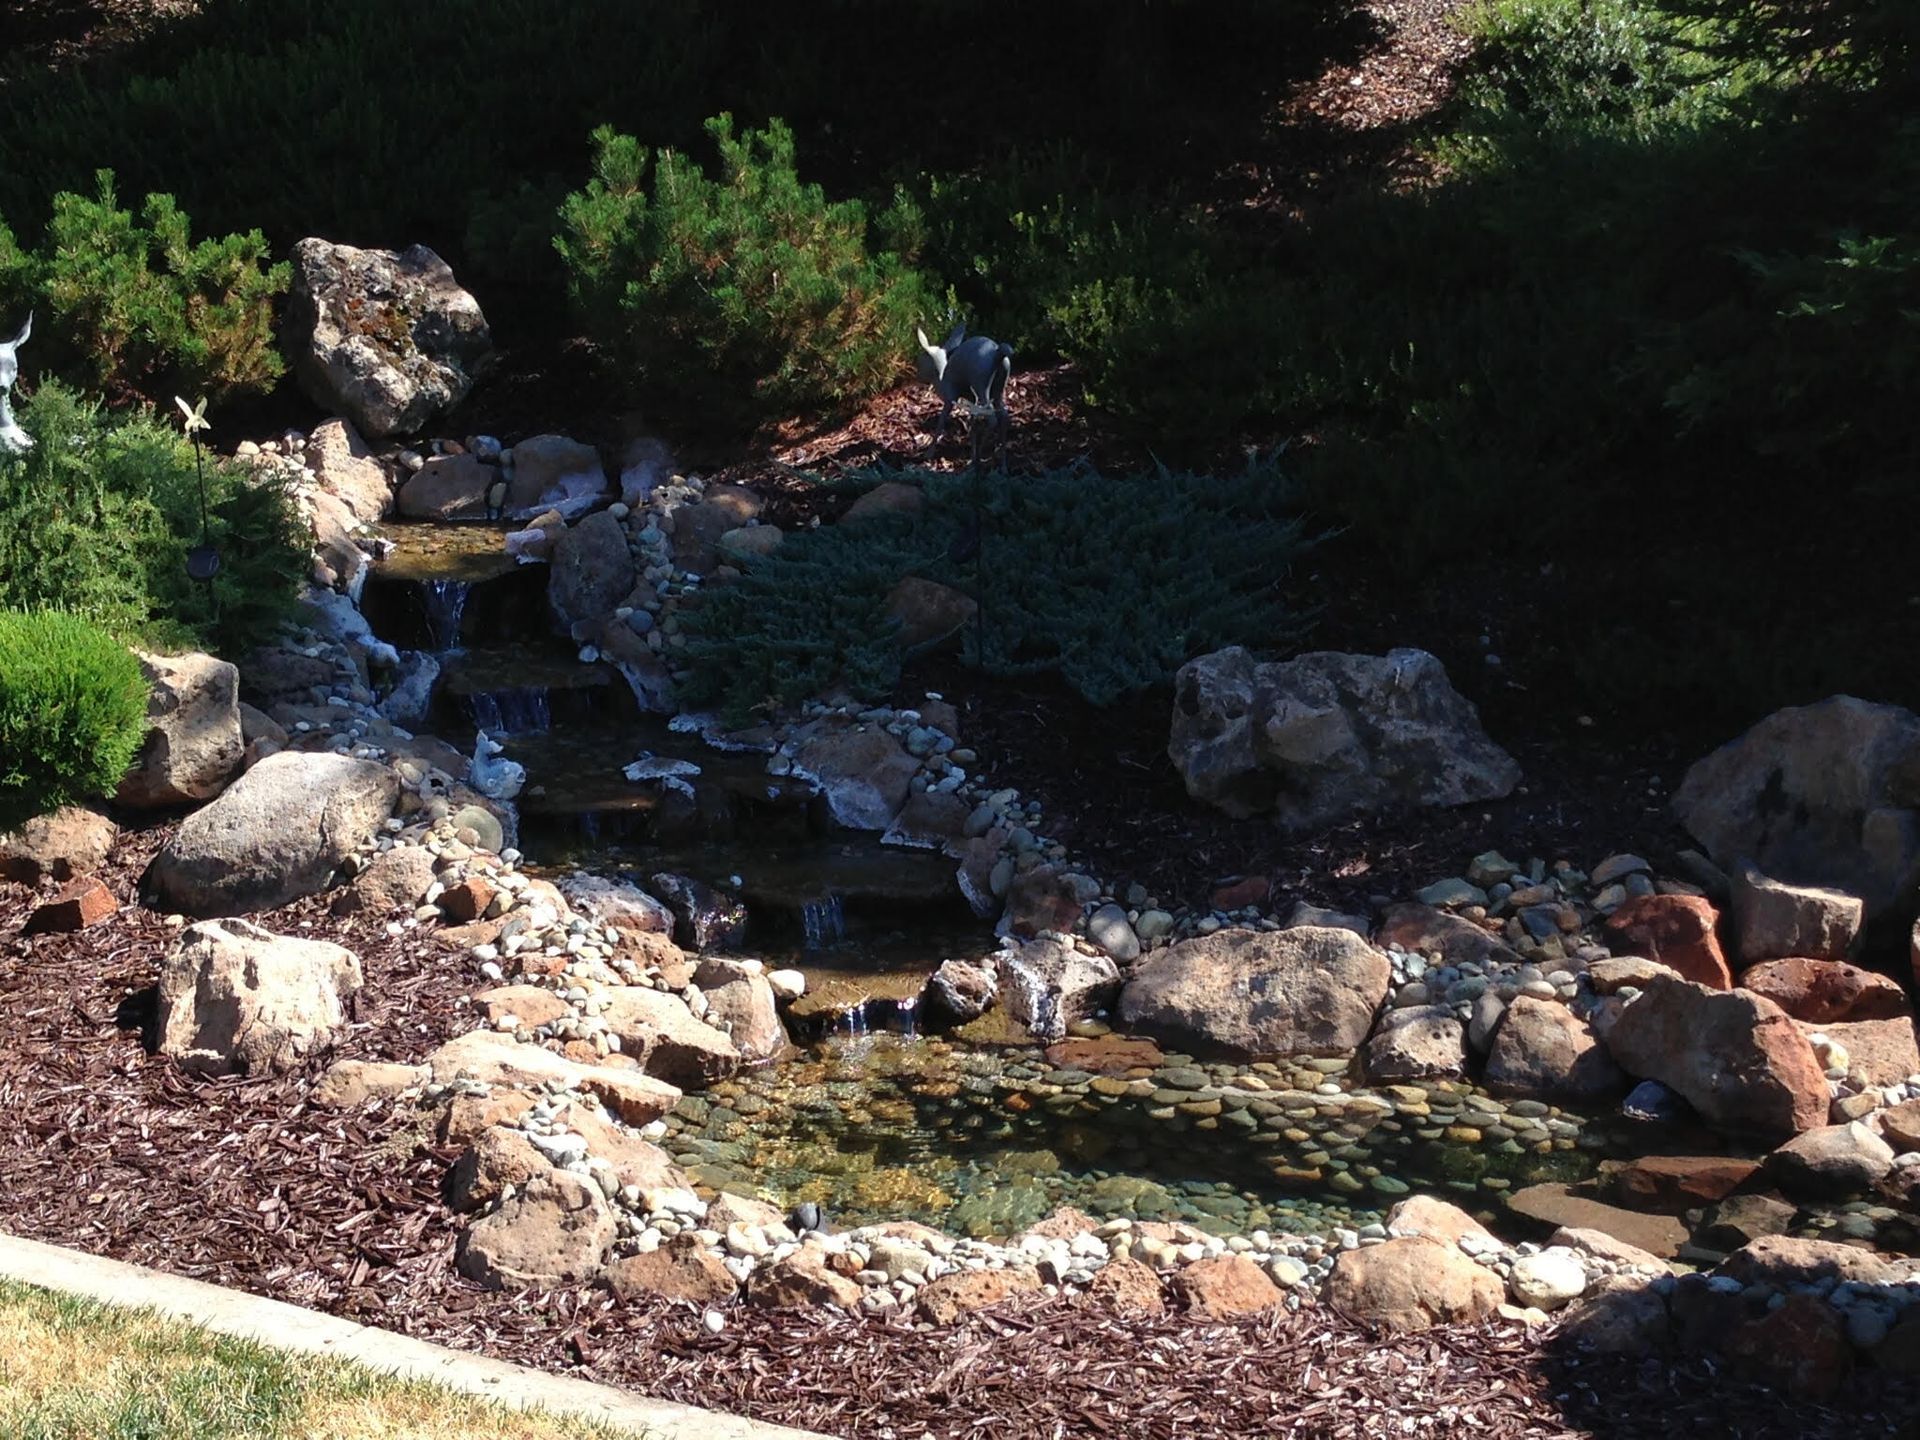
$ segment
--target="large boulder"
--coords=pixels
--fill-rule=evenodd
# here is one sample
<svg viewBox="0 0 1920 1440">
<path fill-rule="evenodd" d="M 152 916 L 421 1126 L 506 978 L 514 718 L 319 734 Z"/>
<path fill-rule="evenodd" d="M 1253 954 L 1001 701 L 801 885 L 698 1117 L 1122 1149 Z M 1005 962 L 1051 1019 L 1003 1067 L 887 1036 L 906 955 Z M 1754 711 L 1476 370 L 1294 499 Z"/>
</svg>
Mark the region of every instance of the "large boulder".
<svg viewBox="0 0 1920 1440">
<path fill-rule="evenodd" d="M 1626 1089 L 1625 1077 L 1589 1026 L 1561 1003 L 1520 995 L 1508 1005 L 1493 1038 L 1483 1081 L 1493 1094 L 1528 1098 L 1592 1101 L 1615 1097 Z"/>
<path fill-rule="evenodd" d="M 1329 1282 L 1328 1299 L 1337 1311 L 1351 1319 L 1397 1331 L 1425 1330 L 1439 1324 L 1470 1324 L 1491 1316 L 1505 1299 L 1505 1288 L 1496 1274 L 1474 1262 L 1452 1246 L 1424 1236 L 1413 1236 L 1345 1252 L 1336 1259 Z"/>
<path fill-rule="evenodd" d="M 1330 927 L 1301 927 L 1277 932 L 1225 930 L 1167 947 L 1138 964 L 1120 994 L 1119 1013 L 1124 1024 L 1177 1044 L 1249 1057 L 1349 1055 L 1364 1044 L 1392 974 L 1386 956 L 1349 930 Z"/>
<path fill-rule="evenodd" d="M 623 525 L 609 511 L 600 511 L 569 527 L 554 544 L 548 593 L 549 603 L 559 621 L 565 625 L 589 621 L 613 612 L 633 587 L 634 567 Z"/>
<path fill-rule="evenodd" d="M 287 328 L 296 379 L 309 398 L 328 412 L 346 416 L 362 435 L 376 439 L 417 432 L 464 399 L 491 356 L 492 344 L 484 315 L 474 297 L 459 287 L 449 266 L 433 250 L 418 244 L 401 251 L 367 250 L 308 237 L 293 247 L 294 279 L 288 306 Z"/>
<path fill-rule="evenodd" d="M 95 870 L 105 862 L 120 831 L 112 821 L 94 811 L 72 805 L 26 821 L 18 830 L 0 835 L 0 877 L 36 886 L 44 877 L 64 881 Z"/>
<path fill-rule="evenodd" d="M 1746 991 L 1718 991 L 1681 979 L 1656 978 L 1620 1015 L 1606 1038 L 1614 1057 L 1630 1075 L 1656 1080 L 1682 1095 L 1709 1123 L 1771 1135 L 1789 1135 L 1825 1124 L 1830 1100 L 1823 1070 L 1810 1044 L 1791 1018 L 1771 1001 Z"/>
<path fill-rule="evenodd" d="M 1090 1018 L 1111 1004 L 1121 981 L 1114 961 L 1104 954 L 1087 954 L 1062 941 L 1048 938 L 1032 941 L 993 957 L 999 1001 L 1002 1009 L 1037 1039 L 1050 1042 L 1062 1039 L 1071 1024 Z"/>
<path fill-rule="evenodd" d="M 1905 709 L 1841 695 L 1810 705 L 1780 709 L 1691 767 L 1673 800 L 1676 817 L 1725 871 L 1751 859 L 1765 874 L 1796 884 L 1830 887 L 1862 898 L 1869 920 L 1890 910 L 1909 894 L 1920 867 L 1920 819 L 1913 810 L 1920 797 L 1920 717 Z"/>
<path fill-rule="evenodd" d="M 187 818 L 152 860 L 142 884 L 154 907 L 202 917 L 242 914 L 276 907 L 326 888 L 335 869 L 388 818 L 398 794 L 400 782 L 388 766 L 333 753 L 288 751 L 265 757 L 213 802 Z"/>
<path fill-rule="evenodd" d="M 347 1000 L 362 984 L 361 964 L 351 951 L 329 942 L 279 936 L 243 920 L 202 922 L 186 928 L 162 965 L 159 987 L 160 1052 L 175 1057 L 184 1068 L 203 1073 L 286 1071 L 327 1042 L 347 1022 Z"/>
<path fill-rule="evenodd" d="M 394 500 L 386 471 L 348 420 L 335 418 L 321 422 L 308 437 L 305 458 L 320 489 L 342 502 L 360 524 L 375 524 L 384 519 Z"/>
<path fill-rule="evenodd" d="M 478 1221 L 461 1238 L 457 1262 L 461 1274 L 492 1289 L 554 1288 L 598 1279 L 618 1228 L 612 1211 L 595 1184 L 569 1172 L 554 1170 L 533 1179 L 523 1190 Z"/>
<path fill-rule="evenodd" d="M 1472 706 L 1452 688 L 1438 659 L 1424 651 L 1399 648 L 1382 657 L 1318 651 L 1280 663 L 1259 663 L 1242 647 L 1231 647 L 1189 662 L 1177 675 L 1169 753 L 1190 794 L 1238 817 L 1271 811 L 1284 828 L 1307 831 L 1391 808 L 1457 805 L 1507 796 L 1520 779 L 1519 766 L 1487 737 Z"/>
<path fill-rule="evenodd" d="M 776 1058 L 787 1050 L 789 1042 L 771 985 L 758 961 L 702 959 L 693 976 L 707 1003 L 707 1022 L 728 1037 L 744 1063 L 752 1064 Z"/>
<path fill-rule="evenodd" d="M 1766 1157 L 1766 1173 L 1788 1196 L 1833 1199 L 1865 1194 L 1893 1168 L 1894 1152 L 1886 1142 L 1860 1121 L 1823 1126 L 1798 1135 Z"/>
<path fill-rule="evenodd" d="M 488 510 L 488 493 L 501 479 L 499 470 L 468 453 L 431 456 L 399 489 L 396 501 L 398 513 L 405 518 L 441 521 L 483 518 Z"/>
<path fill-rule="evenodd" d="M 794 771 L 816 780 L 824 792 L 834 821 L 850 829 L 885 831 L 909 797 L 912 777 L 919 771 L 922 762 L 908 754 L 897 738 L 882 728 L 822 727 L 800 742 L 793 756 Z"/>
<path fill-rule="evenodd" d="M 697 1089 L 727 1078 L 741 1066 L 741 1053 L 729 1036 L 694 1016 L 685 1001 L 678 996 L 650 988 L 622 986 L 604 991 L 606 1005 L 601 1014 L 609 1031 L 620 1038 L 621 1052 L 639 1062 L 645 1072 L 682 1088 Z"/>
<path fill-rule="evenodd" d="M 245 749 L 238 706 L 239 674 L 235 665 L 198 653 L 170 656 L 135 652 L 149 686 L 148 729 L 141 748 L 119 786 L 116 798 L 123 805 L 139 808 L 170 807 L 208 800 L 219 794 L 240 771 Z"/>
<path fill-rule="evenodd" d="M 512 448 L 513 473 L 506 497 L 506 513 L 513 518 L 531 518 L 551 508 L 567 519 L 581 513 L 608 490 L 608 479 L 598 453 L 593 447 L 557 434 L 543 434 L 523 440 Z"/>
<path fill-rule="evenodd" d="M 1865 920 L 1862 900 L 1834 889 L 1785 883 L 1769 877 L 1751 865 L 1741 865 L 1733 876 L 1730 905 L 1736 952 L 1742 966 L 1775 959 L 1798 958 L 1842 960 L 1850 953 Z"/>
</svg>

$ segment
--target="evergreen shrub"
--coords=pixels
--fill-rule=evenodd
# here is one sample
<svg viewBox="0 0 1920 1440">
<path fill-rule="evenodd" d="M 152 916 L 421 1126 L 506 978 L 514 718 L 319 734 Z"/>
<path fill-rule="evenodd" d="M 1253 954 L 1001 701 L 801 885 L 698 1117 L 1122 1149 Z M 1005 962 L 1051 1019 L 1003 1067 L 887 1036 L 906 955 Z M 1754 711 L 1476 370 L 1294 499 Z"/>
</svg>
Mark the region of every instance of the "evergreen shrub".
<svg viewBox="0 0 1920 1440">
<path fill-rule="evenodd" d="M 112 793 L 129 766 L 145 732 L 148 688 L 136 658 L 109 634 L 72 614 L 0 610 L 0 833 L 11 830 L 38 815 L 90 798 Z"/>
<path fill-rule="evenodd" d="M 570 293 L 590 334 L 642 371 L 650 386 L 669 391 L 706 391 L 718 407 L 743 388 L 761 411 L 837 406 L 877 392 L 901 377 L 911 356 L 912 324 L 933 309 L 931 293 L 906 257 L 869 248 L 868 210 L 858 201 L 829 202 L 820 186 L 799 181 L 792 132 L 776 118 L 765 130 L 736 132 L 729 114 L 707 122 L 721 159 L 718 177 L 708 178 L 692 160 L 670 149 L 657 152 L 605 126 L 595 132 L 594 178 L 561 205 L 562 232 L 554 241 L 568 271 Z M 906 215 L 894 214 L 885 227 L 896 235 L 911 231 Z"/>
<path fill-rule="evenodd" d="M 792 535 L 736 582 L 708 592 L 688 619 L 686 698 L 723 707 L 737 719 L 841 687 L 866 699 L 883 697 L 898 680 L 903 656 L 885 599 L 900 579 L 918 575 L 982 599 L 984 616 L 961 633 L 966 660 L 996 675 L 1056 672 L 1094 706 L 1112 705 L 1166 680 L 1189 658 L 1231 644 L 1282 649 L 1301 638 L 1306 618 L 1290 607 L 1282 589 L 1290 565 L 1313 543 L 1295 509 L 1292 489 L 1272 460 L 1255 460 L 1240 474 L 1222 477 L 1167 471 L 1108 477 L 1083 464 L 1034 476 L 864 472 L 862 483 L 904 479 L 922 486 L 926 503 L 917 513 L 884 515 Z"/>
</svg>

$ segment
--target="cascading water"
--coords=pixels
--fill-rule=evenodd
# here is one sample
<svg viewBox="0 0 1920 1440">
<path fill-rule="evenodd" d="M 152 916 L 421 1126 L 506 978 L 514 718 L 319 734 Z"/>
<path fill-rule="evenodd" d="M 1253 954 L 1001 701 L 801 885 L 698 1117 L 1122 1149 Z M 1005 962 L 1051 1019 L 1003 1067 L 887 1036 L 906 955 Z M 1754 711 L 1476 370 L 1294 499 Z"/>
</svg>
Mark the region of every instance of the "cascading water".
<svg viewBox="0 0 1920 1440">
<path fill-rule="evenodd" d="M 468 698 L 476 727 L 491 734 L 504 735 L 545 734 L 551 727 L 550 692 L 544 688 L 514 688 L 501 690 L 473 692 Z"/>
<path fill-rule="evenodd" d="M 805 949 L 812 950 L 827 948 L 845 939 L 846 933 L 843 903 L 839 895 L 830 895 L 821 899 L 808 901 L 802 906 L 801 913 Z"/>
<path fill-rule="evenodd" d="M 421 601 L 433 647 L 436 653 L 445 653 L 459 648 L 462 621 L 471 591 L 471 582 L 459 579 L 428 579 L 420 582 Z"/>
</svg>

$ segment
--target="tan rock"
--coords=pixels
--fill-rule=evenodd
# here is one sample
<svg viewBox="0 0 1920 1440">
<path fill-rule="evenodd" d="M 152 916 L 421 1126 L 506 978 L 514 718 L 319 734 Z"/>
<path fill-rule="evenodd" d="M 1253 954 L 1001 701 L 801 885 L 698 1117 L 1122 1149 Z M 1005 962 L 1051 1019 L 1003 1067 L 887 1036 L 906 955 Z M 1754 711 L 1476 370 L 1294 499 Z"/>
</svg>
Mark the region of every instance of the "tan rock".
<svg viewBox="0 0 1920 1440">
<path fill-rule="evenodd" d="M 351 423 L 339 417 L 321 422 L 308 437 L 305 458 L 320 488 L 341 500 L 361 524 L 375 524 L 384 518 L 394 499 L 385 471 Z"/>
<path fill-rule="evenodd" d="M 617 1298 L 625 1302 L 644 1295 L 657 1296 L 704 1306 L 721 1304 L 734 1298 L 739 1286 L 718 1255 L 690 1234 L 682 1233 L 651 1252 L 619 1258 L 606 1267 L 606 1281 Z"/>
<path fill-rule="evenodd" d="M 1665 1300 L 1644 1282 L 1625 1277 L 1601 1277 L 1583 1299 L 1570 1308 L 1563 1319 L 1561 1334 L 1578 1348 L 1591 1353 L 1638 1356 L 1654 1352 L 1667 1343 L 1672 1328 Z"/>
<path fill-rule="evenodd" d="M 1672 1267 L 1660 1257 L 1621 1240 L 1605 1231 L 1572 1227 L 1562 1227 L 1551 1234 L 1548 1243 L 1549 1247 L 1560 1247 L 1581 1256 L 1642 1270 L 1668 1272 Z"/>
<path fill-rule="evenodd" d="M 159 1052 L 175 1057 L 184 1069 L 202 1073 L 263 1073 L 288 1070 L 329 1041 L 347 1023 L 346 1001 L 363 983 L 360 962 L 352 952 L 330 942 L 281 937 L 243 920 L 201 922 L 186 928 L 162 964 L 159 987 Z"/>
<path fill-rule="evenodd" d="M 531 1144 L 524 1131 L 497 1125 L 484 1130 L 450 1168 L 447 1178 L 448 1204 L 457 1213 L 466 1213 L 486 1208 L 500 1199 L 508 1187 L 521 1188 L 553 1169 L 551 1162 Z"/>
<path fill-rule="evenodd" d="M 1510 1212 L 1546 1225 L 1598 1231 L 1663 1260 L 1676 1257 L 1689 1238 L 1687 1227 L 1675 1218 L 1623 1209 L 1575 1192 L 1568 1185 L 1549 1181 L 1513 1192 L 1509 1199 Z"/>
<path fill-rule="evenodd" d="M 708 1007 L 708 1024 L 724 1033 L 745 1063 L 757 1063 L 775 1058 L 787 1052 L 790 1043 L 770 984 L 760 968 L 738 962 L 709 957 L 702 960 L 694 972 L 694 984 L 704 992 Z"/>
<path fill-rule="evenodd" d="M 1920 1073 L 1920 1047 L 1913 1018 L 1902 1017 L 1893 1019 L 1829 1022 L 1816 1025 L 1805 1022 L 1794 1022 L 1804 1035 L 1820 1034 L 1843 1047 L 1848 1053 L 1847 1072 L 1867 1085 L 1888 1086 L 1903 1082 L 1911 1074 Z"/>
<path fill-rule="evenodd" d="M 1781 1235 L 1757 1238 L 1725 1259 L 1713 1273 L 1737 1280 L 1744 1286 L 1759 1285 L 1778 1290 L 1830 1281 L 1872 1285 L 1898 1282 L 1899 1274 L 1887 1261 L 1870 1250 L 1826 1241 L 1803 1239 Z"/>
<path fill-rule="evenodd" d="M 1505 1298 L 1505 1287 L 1496 1275 L 1465 1257 L 1454 1247 L 1423 1237 L 1408 1237 L 1342 1253 L 1335 1261 L 1329 1284 L 1329 1303 L 1349 1318 L 1401 1331 L 1423 1330 L 1438 1324 L 1471 1323 L 1492 1315 Z"/>
<path fill-rule="evenodd" d="M 434 880 L 434 856 L 421 845 L 397 845 L 375 857 L 335 902 L 334 908 L 343 913 L 363 912 L 384 916 L 397 911 L 414 909 Z"/>
<path fill-rule="evenodd" d="M 142 808 L 165 808 L 213 799 L 240 773 L 244 746 L 238 706 L 238 670 L 234 665 L 205 654 L 159 655 L 135 651 L 150 687 L 147 733 L 132 766 L 120 783 L 117 798 L 122 804 Z"/>
<path fill-rule="evenodd" d="M 107 859 L 119 832 L 117 826 L 104 816 L 82 807 L 68 806 L 25 822 L 17 831 L 0 835 L 0 877 L 35 886 L 47 877 L 63 882 L 98 869 Z"/>
<path fill-rule="evenodd" d="M 1617 956 L 1589 964 L 1586 973 L 1596 994 L 1609 997 L 1624 988 L 1642 989 L 1653 980 L 1665 976 L 1678 976 L 1678 972 L 1670 966 L 1657 961 L 1635 956 Z"/>
<path fill-rule="evenodd" d="M 1816 1296 L 1794 1293 L 1777 1309 L 1733 1332 L 1727 1347 L 1730 1352 L 1763 1368 L 1772 1379 L 1784 1381 L 1788 1394 L 1809 1398 L 1825 1398 L 1839 1391 L 1852 1370 L 1853 1354 L 1840 1313 Z"/>
<path fill-rule="evenodd" d="M 568 1172 L 555 1170 L 537 1177 L 522 1191 L 473 1224 L 462 1237 L 456 1258 L 460 1273 L 492 1289 L 550 1288 L 593 1281 L 600 1275 L 607 1250 L 616 1235 L 616 1221 L 596 1186 Z"/>
<path fill-rule="evenodd" d="M 309 1097 L 314 1103 L 326 1108 L 353 1108 L 377 1099 L 385 1099 L 425 1085 L 430 1079 L 430 1071 L 424 1066 L 354 1060 L 336 1061 L 315 1083 Z"/>
<path fill-rule="evenodd" d="M 602 1015 L 610 1032 L 619 1036 L 621 1053 L 635 1058 L 647 1073 L 687 1089 L 698 1089 L 725 1079 L 739 1069 L 743 1057 L 730 1036 L 694 1016 L 684 1000 L 677 995 L 647 987 L 613 987 L 603 992 L 607 1003 Z"/>
<path fill-rule="evenodd" d="M 1024 1268 L 1008 1268 L 999 1270 L 959 1271 L 940 1277 L 922 1288 L 916 1299 L 916 1308 L 922 1317 L 938 1325 L 951 1325 L 966 1314 L 1000 1305 L 1017 1296 L 1039 1293 L 1042 1283 L 1036 1271 Z"/>
<path fill-rule="evenodd" d="M 1676 1215 L 1723 1199 L 1750 1181 L 1759 1169 L 1758 1162 L 1734 1156 L 1642 1156 L 1629 1161 L 1613 1172 L 1614 1193 L 1621 1203 L 1633 1209 Z"/>
<path fill-rule="evenodd" d="M 858 1305 L 861 1294 L 860 1286 L 851 1279 L 836 1272 L 824 1247 L 816 1242 L 804 1242 L 786 1258 L 756 1269 L 749 1282 L 748 1297 L 749 1303 L 770 1308 L 796 1309 L 828 1305 L 850 1311 Z"/>
<path fill-rule="evenodd" d="M 1491 1242 L 1494 1237 L 1483 1225 L 1459 1207 L 1430 1196 L 1415 1195 L 1396 1203 L 1388 1213 L 1385 1222 L 1389 1236 L 1397 1238 L 1420 1236 L 1453 1245 L 1468 1236 Z"/>
<path fill-rule="evenodd" d="M 1258 1265 L 1243 1256 L 1230 1254 L 1200 1261 L 1184 1266 L 1175 1273 L 1174 1288 L 1191 1315 L 1206 1320 L 1226 1320 L 1263 1311 L 1283 1302 L 1284 1294 Z"/>
<path fill-rule="evenodd" d="M 491 1126 L 512 1124 L 536 1104 L 534 1097 L 521 1090 L 502 1089 L 485 1096 L 456 1095 L 446 1109 L 437 1128 L 441 1143 L 454 1146 L 469 1145 Z M 426 1070 L 431 1079 L 431 1068 L 419 1067 Z"/>
<path fill-rule="evenodd" d="M 745 1224 L 761 1228 L 785 1223 L 785 1213 L 776 1205 L 757 1199 L 722 1191 L 709 1202 L 705 1220 L 707 1226 L 723 1234 L 732 1224 Z"/>
<path fill-rule="evenodd" d="M 596 1095 L 622 1120 L 637 1127 L 662 1117 L 679 1102 L 680 1090 L 636 1071 L 578 1063 L 533 1044 L 523 1044 L 496 1032 L 478 1030 L 445 1043 L 426 1058 L 435 1081 L 445 1084 L 463 1076 L 492 1085 L 524 1086 L 557 1080 Z"/>
<path fill-rule="evenodd" d="M 1521 995 L 1511 1001 L 1494 1035 L 1485 1070 L 1485 1086 L 1496 1095 L 1592 1101 L 1617 1095 L 1626 1089 L 1625 1077 L 1588 1025 L 1559 1002 Z"/>
<path fill-rule="evenodd" d="M 571 1102 L 555 1113 L 555 1122 L 586 1139 L 589 1157 L 608 1163 L 621 1185 L 637 1185 L 643 1190 L 692 1189 L 692 1183 L 667 1152 L 601 1112 L 598 1108 Z"/>
<path fill-rule="evenodd" d="M 503 1017 L 512 1016 L 528 1028 L 535 1028 L 548 1024 L 572 1013 L 572 1008 L 555 991 L 531 984 L 518 984 L 492 988 L 476 995 L 473 1000 L 488 1024 L 497 1024 Z"/>
<path fill-rule="evenodd" d="M 1920 1099 L 1911 1099 L 1883 1110 L 1879 1117 L 1881 1135 L 1899 1155 L 1920 1151 Z"/>
</svg>

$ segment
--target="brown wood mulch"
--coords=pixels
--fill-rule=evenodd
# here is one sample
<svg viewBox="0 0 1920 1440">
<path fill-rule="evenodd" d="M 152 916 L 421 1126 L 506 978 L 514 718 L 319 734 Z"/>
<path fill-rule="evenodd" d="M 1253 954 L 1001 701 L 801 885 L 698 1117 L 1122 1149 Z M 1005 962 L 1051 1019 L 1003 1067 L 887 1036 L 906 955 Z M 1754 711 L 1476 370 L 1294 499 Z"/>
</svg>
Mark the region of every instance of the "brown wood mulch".
<svg viewBox="0 0 1920 1440">
<path fill-rule="evenodd" d="M 344 1115 L 307 1106 L 308 1074 L 267 1080 L 190 1080 L 145 1050 L 151 987 L 172 928 L 133 904 L 81 936 L 19 937 L 33 892 L 0 884 L 0 1225 L 14 1232 L 322 1309 L 466 1349 L 584 1375 L 654 1395 L 866 1440 L 936 1437 L 1128 1437 L 1612 1436 L 1862 1437 L 1894 1434 L 1919 1397 L 1913 1386 L 1866 1373 L 1832 1405 L 1794 1404 L 1704 1358 L 1588 1361 L 1558 1351 L 1553 1337 L 1501 1324 L 1382 1339 L 1323 1310 L 1203 1326 L 1178 1315 L 1133 1320 L 1058 1300 L 975 1317 L 944 1331 L 861 1317 L 730 1309 L 722 1333 L 708 1335 L 695 1311 L 665 1303 L 620 1306 L 598 1291 L 503 1296 L 474 1289 L 452 1269 L 460 1223 L 439 1202 L 449 1160 L 410 1110 L 377 1106 Z M 333 1055 L 414 1059 L 463 1025 L 464 967 L 417 937 L 391 941 L 378 923 L 337 920 L 316 899 L 261 918 L 270 928 L 339 938 L 360 952 L 369 977 L 358 1020 Z M 103 877 L 125 902 L 165 826 L 127 835 Z"/>
</svg>

